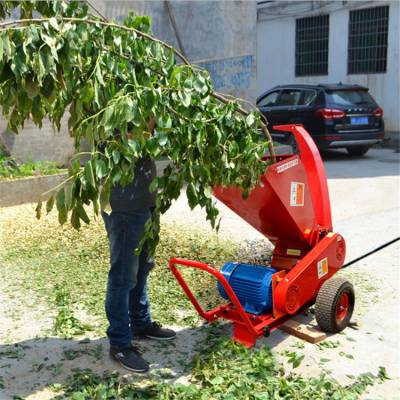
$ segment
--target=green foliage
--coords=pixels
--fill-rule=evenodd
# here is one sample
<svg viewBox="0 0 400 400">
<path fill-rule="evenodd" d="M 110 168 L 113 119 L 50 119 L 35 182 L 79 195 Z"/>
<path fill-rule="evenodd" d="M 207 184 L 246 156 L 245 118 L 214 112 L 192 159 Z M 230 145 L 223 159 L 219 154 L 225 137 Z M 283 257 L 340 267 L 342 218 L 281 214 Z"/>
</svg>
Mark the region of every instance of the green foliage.
<svg viewBox="0 0 400 400">
<path fill-rule="evenodd" d="M 317 344 L 317 346 L 320 350 L 327 349 L 331 349 L 339 347 L 340 345 L 339 341 L 337 341 L 325 340 Z"/>
<path fill-rule="evenodd" d="M 287 350 L 283 352 L 287 357 L 289 363 L 292 365 L 293 369 L 299 367 L 305 356 L 303 353 L 296 352 L 294 351 L 289 351 Z"/>
<path fill-rule="evenodd" d="M 0 264 L 13 266 L 8 270 L 13 273 L 9 278 L 13 281 L 24 282 L 24 290 L 31 290 L 46 298 L 49 304 L 54 304 L 54 299 L 57 292 L 56 287 L 65 289 L 63 301 L 59 304 L 64 315 L 73 311 L 72 305 L 79 302 L 86 312 L 102 322 L 101 333 L 106 323 L 104 312 L 104 300 L 109 263 L 109 247 L 102 219 L 94 219 L 93 210 L 89 215 L 93 223 L 84 227 L 78 232 L 69 225 L 59 226 L 56 215 L 50 214 L 44 218 L 42 224 L 37 224 L 32 213 L 32 204 L 4 209 L 2 213 L 2 239 L 7 246 L 0 247 Z M 244 257 L 243 250 L 236 244 L 188 227 L 169 224 L 162 224 L 161 229 L 162 234 L 155 258 L 156 266 L 150 274 L 149 283 L 149 296 L 151 300 L 152 314 L 162 323 L 170 324 L 191 325 L 199 321 L 199 317 L 169 269 L 168 265 L 169 259 L 176 256 L 198 260 L 220 267 L 224 262 Z M 198 296 L 204 307 L 211 307 L 221 303 L 221 299 L 218 294 L 215 280 L 209 275 L 193 269 L 188 269 L 183 272 L 193 290 Z M 0 269 L 0 277 L 5 278 L 6 269 Z M 69 304 L 68 312 L 64 311 L 64 304 Z"/>
<path fill-rule="evenodd" d="M 244 115 L 237 101 L 228 101 L 213 93 L 208 72 L 187 64 L 176 64 L 175 50 L 150 36 L 150 18 L 142 16 L 129 15 L 121 25 L 104 21 L 87 14 L 87 5 L 81 6 L 79 2 L 42 1 L 38 2 L 6 2 L 1 4 L 0 15 L 5 15 L 19 5 L 23 20 L 0 23 L 0 105 L 12 131 L 17 132 L 29 117 L 40 127 L 44 118 L 49 118 L 58 130 L 64 113 L 69 112 L 68 126 L 77 152 L 83 139 L 90 144 L 89 161 L 80 169 L 79 153 L 70 161 L 68 181 L 54 190 L 54 198 L 59 190 L 69 190 L 69 201 L 59 202 L 58 213 L 61 224 L 69 218 L 74 228 L 79 229 L 82 222 L 90 222 L 82 206 L 92 204 L 96 214 L 108 205 L 110 189 L 115 184 L 126 185 L 132 181 L 135 161 L 140 157 L 167 158 L 172 162 L 162 176 L 153 182 L 152 189 L 158 192 L 156 211 L 152 220 L 148 222 L 142 242 L 147 239 L 152 253 L 159 239 L 159 215 L 165 212 L 179 195 L 184 183 L 188 183 L 187 193 L 190 207 L 203 206 L 213 227 L 217 226 L 218 212 L 210 195 L 213 187 L 220 185 L 234 185 L 244 188 L 244 196 L 256 185 L 265 167 L 260 160 L 270 142 L 261 136 L 261 130 L 265 131 L 258 110 Z M 147 125 L 153 119 L 156 123 L 156 131 L 153 136 Z M 38 13 L 41 18 L 32 18 L 32 12 Z M 115 129 L 120 129 L 120 135 L 115 135 Z M 37 216 L 41 215 L 39 202 Z"/>
<path fill-rule="evenodd" d="M 64 288 L 60 287 L 56 287 L 56 304 L 58 311 L 54 324 L 54 333 L 61 336 L 66 338 L 70 338 L 74 336 L 83 334 L 85 332 L 85 328 L 75 316 L 71 307 L 71 303 L 68 294 Z"/>
<path fill-rule="evenodd" d="M 175 384 L 168 384 L 162 381 L 148 381 L 147 385 L 131 383 L 115 373 L 100 376 L 88 369 L 84 370 L 78 370 L 69 378 L 67 383 L 59 388 L 64 390 L 64 394 L 67 398 L 83 400 L 96 398 L 107 399 L 153 399 L 166 400 L 179 399 L 204 400 L 208 399 L 219 400 L 268 400 L 272 399 L 309 400 L 349 400 L 358 399 L 360 394 L 364 392 L 368 386 L 373 385 L 377 378 L 371 374 L 360 375 L 353 384 L 344 387 L 337 382 L 323 375 L 316 378 L 309 378 L 292 374 L 284 377 L 283 371 L 276 364 L 270 350 L 266 347 L 249 350 L 240 345 L 234 343 L 229 339 L 220 336 L 221 332 L 214 328 L 214 334 L 207 337 L 204 346 L 194 358 L 191 382 L 189 385 Z"/>
<path fill-rule="evenodd" d="M 24 177 L 43 175 L 48 175 L 63 172 L 57 167 L 56 163 L 44 161 L 36 162 L 29 161 L 25 163 L 19 165 L 10 157 L 0 156 L 0 180 L 6 180 Z"/>
</svg>

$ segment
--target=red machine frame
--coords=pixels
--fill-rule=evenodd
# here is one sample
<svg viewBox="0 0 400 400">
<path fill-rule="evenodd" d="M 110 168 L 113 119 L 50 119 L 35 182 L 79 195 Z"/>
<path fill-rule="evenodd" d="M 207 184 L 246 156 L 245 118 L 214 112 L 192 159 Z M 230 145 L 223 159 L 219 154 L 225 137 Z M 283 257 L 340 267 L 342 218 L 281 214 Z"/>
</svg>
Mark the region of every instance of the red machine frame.
<svg viewBox="0 0 400 400">
<path fill-rule="evenodd" d="M 214 196 L 216 197 L 269 239 L 275 246 L 272 258 L 271 266 L 278 271 L 272 277 L 272 286 L 273 308 L 269 314 L 255 315 L 246 312 L 226 279 L 216 268 L 200 262 L 174 258 L 170 260 L 169 267 L 199 314 L 209 323 L 221 317 L 233 322 L 233 339 L 251 348 L 259 337 L 266 335 L 304 308 L 314 303 L 321 285 L 342 267 L 345 257 L 345 242 L 342 236 L 332 231 L 330 203 L 325 170 L 318 150 L 314 142 L 302 125 L 283 125 L 274 127 L 275 130 L 291 132 L 295 136 L 300 154 L 277 155 L 277 162 L 268 166 L 261 178 L 261 183 L 252 191 L 247 199 L 243 199 L 241 190 L 237 188 L 214 188 Z M 179 271 L 178 266 L 197 268 L 211 274 L 220 282 L 229 298 L 230 302 L 207 311 L 203 310 Z M 270 161 L 267 156 L 264 161 Z"/>
</svg>

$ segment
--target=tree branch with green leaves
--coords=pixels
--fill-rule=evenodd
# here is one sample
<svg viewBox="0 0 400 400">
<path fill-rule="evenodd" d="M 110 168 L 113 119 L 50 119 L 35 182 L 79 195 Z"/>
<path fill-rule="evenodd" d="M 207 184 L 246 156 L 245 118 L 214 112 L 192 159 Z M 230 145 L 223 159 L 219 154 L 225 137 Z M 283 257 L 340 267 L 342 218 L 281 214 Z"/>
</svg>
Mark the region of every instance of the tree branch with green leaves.
<svg viewBox="0 0 400 400">
<path fill-rule="evenodd" d="M 218 227 L 218 213 L 211 195 L 215 186 L 237 186 L 243 189 L 246 196 L 256 184 L 266 165 L 261 161 L 267 148 L 275 161 L 270 135 L 257 110 L 249 112 L 243 109 L 238 101 L 213 92 L 209 72 L 189 64 L 187 59 L 172 47 L 151 35 L 149 17 L 129 14 L 122 24 L 106 21 L 89 15 L 86 7 L 77 2 L 48 1 L 24 2 L 4 2 L 0 4 L 0 17 L 4 18 L 13 11 L 20 10 L 20 19 L 0 22 L 0 106 L 11 130 L 17 133 L 29 118 L 40 128 L 44 119 L 49 119 L 59 131 L 63 116 L 68 115 L 68 128 L 78 154 L 83 140 L 89 144 L 88 160 L 82 165 L 78 155 L 70 160 L 68 179 L 52 190 L 46 204 L 47 213 L 56 205 L 61 225 L 69 219 L 76 229 L 90 221 L 84 206 L 92 204 L 95 214 L 109 207 L 110 192 L 113 185 L 127 186 L 134 178 L 134 165 L 139 158 L 149 157 L 155 160 L 166 157 L 170 162 L 163 175 L 152 182 L 151 190 L 157 192 L 156 210 L 152 219 L 148 221 L 141 245 L 147 240 L 150 253 L 154 252 L 158 240 L 160 215 L 168 210 L 173 200 L 178 198 L 185 184 L 190 207 L 203 206 L 212 227 Z M 153 135 L 146 126 L 154 118 L 156 122 L 156 130 Z M 42 202 L 37 205 L 37 216 L 41 216 Z M 122 133 L 117 137 L 114 133 L 117 129 Z M 184 62 L 178 65 L 177 56 Z"/>
</svg>

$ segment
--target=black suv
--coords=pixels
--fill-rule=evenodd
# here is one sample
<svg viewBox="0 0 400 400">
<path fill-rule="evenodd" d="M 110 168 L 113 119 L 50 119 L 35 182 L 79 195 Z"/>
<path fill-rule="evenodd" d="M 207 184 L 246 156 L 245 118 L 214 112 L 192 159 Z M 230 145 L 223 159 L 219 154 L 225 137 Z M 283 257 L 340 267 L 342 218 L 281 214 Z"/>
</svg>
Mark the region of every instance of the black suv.
<svg viewBox="0 0 400 400">
<path fill-rule="evenodd" d="M 350 155 L 360 156 L 366 153 L 370 147 L 384 139 L 384 132 L 383 111 L 368 92 L 368 88 L 361 86 L 338 83 L 337 84 L 301 85 L 286 85 L 278 86 L 262 94 L 257 100 L 257 106 L 267 119 L 269 128 L 274 140 L 283 143 L 291 143 L 293 139 L 291 135 L 282 132 L 273 130 L 273 125 L 290 124 L 302 124 L 312 137 L 320 149 L 335 148 L 346 148 Z"/>
</svg>

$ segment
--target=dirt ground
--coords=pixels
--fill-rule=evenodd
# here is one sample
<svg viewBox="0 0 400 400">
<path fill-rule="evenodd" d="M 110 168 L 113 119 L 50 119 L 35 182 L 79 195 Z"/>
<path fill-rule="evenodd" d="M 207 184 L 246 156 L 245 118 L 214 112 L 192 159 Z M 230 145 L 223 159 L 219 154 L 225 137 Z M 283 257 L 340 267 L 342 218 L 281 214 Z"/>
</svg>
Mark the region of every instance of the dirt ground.
<svg viewBox="0 0 400 400">
<path fill-rule="evenodd" d="M 399 316 L 400 262 L 400 247 L 399 242 L 357 263 L 341 273 L 352 281 L 356 290 L 357 302 L 354 319 L 357 323 L 357 328 L 348 328 L 341 334 L 328 337 L 327 344 L 319 346 L 305 343 L 278 330 L 261 341 L 269 345 L 281 361 L 289 368 L 283 351 L 295 348 L 306 356 L 296 372 L 313 377 L 324 371 L 343 384 L 350 382 L 353 377 L 361 373 L 370 372 L 376 374 L 380 366 L 385 368 L 390 379 L 373 387 L 364 395 L 363 399 L 400 399 L 400 322 Z M 29 400 L 50 398 L 54 395 L 48 388 L 48 382 L 61 381 L 77 367 L 82 368 L 89 367 L 96 372 L 118 369 L 122 373 L 121 369 L 108 358 L 106 341 L 104 337 L 89 336 L 90 340 L 64 340 L 50 335 L 53 313 L 33 295 L 20 297 L 17 289 L 21 282 L 11 283 L 0 281 L 0 400 L 12 399 L 16 394 Z M 399 154 L 387 149 L 373 149 L 365 158 L 351 159 L 340 151 L 329 153 L 324 158 L 332 203 L 334 229 L 346 238 L 348 261 L 400 235 L 400 205 Z M 201 339 L 204 331 L 200 328 L 180 330 L 176 341 L 171 344 L 155 345 L 150 342 L 141 342 L 141 346 L 151 364 L 154 375 L 165 369 L 177 380 L 185 381 L 187 372 L 182 371 L 182 361 L 189 358 L 194 344 Z M 263 237 L 221 204 L 223 218 L 220 235 L 235 240 L 259 241 Z M 204 216 L 200 211 L 190 212 L 182 196 L 164 217 L 168 221 L 176 221 L 208 230 Z M 82 352 L 79 358 L 68 360 L 70 350 Z M 312 314 L 299 317 L 310 324 L 315 324 Z"/>
</svg>

